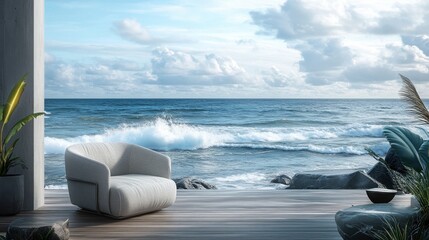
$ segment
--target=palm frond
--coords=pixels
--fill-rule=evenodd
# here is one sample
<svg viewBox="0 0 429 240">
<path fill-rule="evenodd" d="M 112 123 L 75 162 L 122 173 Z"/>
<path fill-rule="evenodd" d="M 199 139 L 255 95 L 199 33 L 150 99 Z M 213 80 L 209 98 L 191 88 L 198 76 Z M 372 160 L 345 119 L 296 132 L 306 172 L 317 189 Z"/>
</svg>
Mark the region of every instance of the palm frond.
<svg viewBox="0 0 429 240">
<path fill-rule="evenodd" d="M 375 239 L 380 240 L 407 240 L 411 239 L 411 233 L 407 223 L 405 226 L 401 226 L 395 218 L 391 217 L 391 218 L 382 219 L 385 226 L 383 230 L 384 231 L 374 231 L 372 234 Z"/>
<path fill-rule="evenodd" d="M 3 120 L 3 125 L 7 123 L 9 120 L 13 112 L 14 112 L 18 105 L 26 85 L 25 79 L 27 78 L 27 74 L 25 74 L 18 82 L 14 87 L 10 93 L 6 102 L 6 104 L 3 110 L 3 117 L 2 122 Z"/>
<path fill-rule="evenodd" d="M 403 185 L 409 193 L 415 196 L 420 206 L 420 212 L 428 217 L 429 217 L 429 171 L 418 172 L 411 168 L 407 168 L 407 172 L 408 174 L 401 179 Z"/>
<path fill-rule="evenodd" d="M 406 77 L 402 75 L 400 75 L 401 79 L 402 79 L 403 85 L 402 89 L 400 90 L 400 94 L 405 101 L 410 105 L 410 112 L 416 116 L 418 120 L 419 120 L 425 123 L 429 124 L 429 112 L 420 97 L 414 85 L 411 80 Z"/>
</svg>

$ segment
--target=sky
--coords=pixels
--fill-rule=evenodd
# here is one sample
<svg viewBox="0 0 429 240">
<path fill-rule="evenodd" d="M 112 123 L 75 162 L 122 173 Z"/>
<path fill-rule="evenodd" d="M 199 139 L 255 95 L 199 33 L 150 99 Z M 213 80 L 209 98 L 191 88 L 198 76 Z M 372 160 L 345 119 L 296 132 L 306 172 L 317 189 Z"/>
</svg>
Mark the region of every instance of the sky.
<svg viewBox="0 0 429 240">
<path fill-rule="evenodd" d="M 399 74 L 409 77 L 415 84 L 422 97 L 429 98 L 429 1 L 421 0 L 396 1 L 392 0 L 357 0 L 351 1 L 329 0 L 207 0 L 203 1 L 193 0 L 120 0 L 45 0 L 45 98 L 398 98 L 401 85 Z"/>
</svg>

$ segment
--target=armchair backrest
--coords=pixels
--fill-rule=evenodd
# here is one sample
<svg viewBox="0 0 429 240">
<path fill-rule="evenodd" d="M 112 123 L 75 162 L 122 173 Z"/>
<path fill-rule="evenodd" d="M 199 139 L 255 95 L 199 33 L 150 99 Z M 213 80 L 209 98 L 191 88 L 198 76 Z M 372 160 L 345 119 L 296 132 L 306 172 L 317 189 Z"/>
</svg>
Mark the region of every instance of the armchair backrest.
<svg viewBox="0 0 429 240">
<path fill-rule="evenodd" d="M 126 174 L 128 174 L 129 169 L 127 145 L 126 143 L 83 143 L 74 145 L 68 148 L 68 150 L 74 153 L 95 161 L 105 164 L 110 170 L 111 176 Z"/>
</svg>

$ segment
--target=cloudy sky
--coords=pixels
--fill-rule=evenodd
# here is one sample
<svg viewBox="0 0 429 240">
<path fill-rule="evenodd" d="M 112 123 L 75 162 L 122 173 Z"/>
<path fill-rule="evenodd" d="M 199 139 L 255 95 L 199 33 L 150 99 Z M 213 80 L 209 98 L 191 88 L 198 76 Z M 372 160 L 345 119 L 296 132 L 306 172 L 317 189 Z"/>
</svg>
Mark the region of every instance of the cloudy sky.
<svg viewBox="0 0 429 240">
<path fill-rule="evenodd" d="M 46 98 L 334 98 L 397 98 L 401 85 L 398 74 L 402 74 L 412 79 L 423 97 L 429 97 L 429 2 L 424 0 L 395 1 L 391 0 L 378 1 L 368 0 L 343 1 L 329 0 L 230 0 L 226 1 L 212 0 L 166 0 L 162 1 L 120 0 L 45 0 L 45 50 Z"/>
</svg>

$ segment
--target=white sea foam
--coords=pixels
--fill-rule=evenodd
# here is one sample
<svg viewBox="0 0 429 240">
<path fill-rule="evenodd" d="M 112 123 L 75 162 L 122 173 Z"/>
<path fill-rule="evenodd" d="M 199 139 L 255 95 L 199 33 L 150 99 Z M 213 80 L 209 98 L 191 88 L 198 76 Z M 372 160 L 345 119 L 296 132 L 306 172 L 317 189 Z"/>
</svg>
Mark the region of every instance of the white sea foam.
<svg viewBox="0 0 429 240">
<path fill-rule="evenodd" d="M 337 129 L 338 134 L 343 136 L 356 137 L 382 137 L 382 131 L 384 126 L 380 125 L 354 125 L 356 126 L 351 126 L 344 129 Z"/>
<path fill-rule="evenodd" d="M 228 136 L 213 132 L 209 129 L 203 129 L 199 127 L 182 124 L 174 123 L 158 117 L 155 121 L 135 126 L 124 125 L 119 128 L 106 130 L 104 133 L 96 135 L 83 135 L 78 137 L 61 139 L 62 138 L 45 137 L 45 153 L 63 153 L 66 147 L 76 143 L 95 142 L 125 142 L 132 143 L 151 148 L 161 150 L 181 149 L 192 150 L 202 148 L 207 148 L 229 140 Z"/>
<path fill-rule="evenodd" d="M 216 181 L 221 182 L 235 182 L 239 181 L 248 182 L 258 182 L 262 180 L 267 179 L 267 175 L 262 173 L 254 172 L 252 173 L 237 174 L 233 175 L 224 177 L 219 177 L 215 178 Z"/>
<path fill-rule="evenodd" d="M 347 137 L 381 137 L 383 126 L 373 125 L 359 125 L 340 127 L 322 127 L 318 128 L 314 127 L 300 128 L 268 128 L 215 126 L 195 126 L 181 123 L 177 123 L 163 118 L 158 118 L 155 120 L 136 125 L 123 125 L 114 129 L 107 129 L 103 133 L 94 135 L 83 135 L 71 138 L 63 138 L 45 137 L 45 153 L 50 154 L 60 154 L 64 153 L 65 148 L 75 143 L 96 142 L 125 142 L 132 143 L 158 150 L 191 150 L 208 148 L 213 147 L 228 147 L 261 148 L 275 149 L 287 151 L 308 151 L 324 153 L 333 153 L 364 154 L 365 152 L 362 147 L 340 146 L 342 147 L 323 146 L 314 144 L 307 144 L 306 141 L 314 139 L 331 139 Z M 301 144 L 295 144 L 295 142 L 301 142 Z"/>
<path fill-rule="evenodd" d="M 258 172 L 252 172 L 250 173 L 236 174 L 228 176 L 222 177 L 218 177 L 211 179 L 207 179 L 207 181 L 213 182 L 218 188 L 223 189 L 273 189 L 276 187 L 269 183 L 272 178 L 270 175 Z"/>
<path fill-rule="evenodd" d="M 67 185 L 65 184 L 61 184 L 63 185 L 47 185 L 46 184 L 45 189 L 68 189 Z"/>
</svg>

